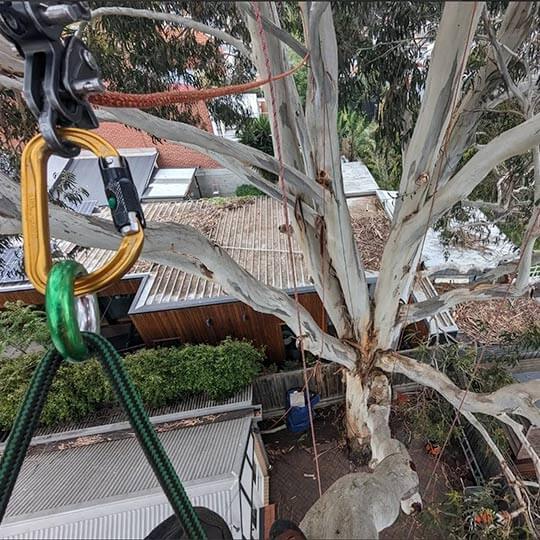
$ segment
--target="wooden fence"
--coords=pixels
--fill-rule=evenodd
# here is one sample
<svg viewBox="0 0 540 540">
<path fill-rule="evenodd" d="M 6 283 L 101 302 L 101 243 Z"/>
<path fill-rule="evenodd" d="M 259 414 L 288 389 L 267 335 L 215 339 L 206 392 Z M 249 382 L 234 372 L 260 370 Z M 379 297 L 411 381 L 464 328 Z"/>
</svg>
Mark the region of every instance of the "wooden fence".
<svg viewBox="0 0 540 540">
<path fill-rule="evenodd" d="M 261 404 L 264 418 L 283 414 L 286 409 L 286 394 L 289 389 L 304 386 L 303 370 L 296 370 L 265 375 L 256 378 L 253 384 L 253 393 L 254 403 Z M 342 369 L 338 364 L 332 363 L 328 364 L 322 364 L 317 368 L 308 368 L 307 372 L 310 390 L 320 395 L 321 399 L 321 405 L 330 405 L 344 400 L 345 392 L 345 385 L 343 379 Z M 527 371 L 540 371 L 540 354 L 535 350 L 534 355 L 522 354 L 515 367 L 510 370 L 515 373 Z M 394 392 L 403 393 L 414 393 L 422 387 L 399 374 L 391 374 L 390 381 Z M 516 354 L 510 349 L 497 348 L 486 352 L 486 357 L 491 360 L 498 356 Z"/>
<path fill-rule="evenodd" d="M 288 389 L 304 386 L 303 369 L 264 375 L 256 378 L 253 384 L 253 395 L 254 403 L 262 405 L 263 417 L 269 417 L 279 415 L 284 413 L 286 409 L 286 397 Z M 343 400 L 345 395 L 345 385 L 342 379 L 342 369 L 338 364 L 323 364 L 316 368 L 307 368 L 307 374 L 310 390 L 320 395 L 322 404 L 329 404 L 338 402 Z"/>
</svg>

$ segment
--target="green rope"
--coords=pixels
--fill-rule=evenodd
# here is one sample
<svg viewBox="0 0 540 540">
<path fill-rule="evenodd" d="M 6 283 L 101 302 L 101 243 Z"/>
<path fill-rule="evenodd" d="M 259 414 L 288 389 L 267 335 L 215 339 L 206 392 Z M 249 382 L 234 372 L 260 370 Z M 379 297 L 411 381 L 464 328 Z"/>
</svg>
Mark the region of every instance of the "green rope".
<svg viewBox="0 0 540 540">
<path fill-rule="evenodd" d="M 73 261 L 61 261 L 53 266 L 48 278 L 46 294 L 47 319 L 55 349 L 51 349 L 38 364 L 12 428 L 0 465 L 0 524 L 4 516 L 14 487 L 55 375 L 63 359 L 82 361 L 91 354 L 97 356 L 114 390 L 118 400 L 125 411 L 144 453 L 188 538 L 196 540 L 207 538 L 199 519 L 148 417 L 140 397 L 131 380 L 120 355 L 108 341 L 99 335 L 80 331 L 77 322 L 75 308 L 74 279 L 86 271 L 81 265 Z"/>
<path fill-rule="evenodd" d="M 182 526 L 190 539 L 205 539 L 206 535 L 187 495 L 145 411 L 142 401 L 131 380 L 124 366 L 123 359 L 106 339 L 98 335 L 84 332 L 82 336 L 90 354 L 96 355 L 107 375 L 119 401 L 127 415 L 146 457 Z M 34 431 L 37 425 L 53 379 L 62 360 L 61 355 L 55 350 L 50 350 L 40 361 L 33 376 L 21 407 L 14 422 L 0 465 L 0 522 L 2 521 Z"/>
<path fill-rule="evenodd" d="M 0 524 L 4 516 L 13 489 L 23 462 L 34 431 L 37 425 L 53 379 L 62 361 L 62 356 L 53 349 L 46 353 L 39 363 L 35 371 L 15 420 L 0 463 Z"/>
<path fill-rule="evenodd" d="M 205 533 L 178 476 L 163 447 L 145 411 L 142 401 L 125 368 L 122 358 L 110 343 L 104 338 L 96 334 L 83 332 L 84 340 L 91 354 L 97 354 L 98 358 L 107 374 L 118 399 L 128 416 L 130 423 L 149 462 L 159 482 L 180 522 L 188 534 L 188 538 L 192 539 L 207 538 Z"/>
</svg>

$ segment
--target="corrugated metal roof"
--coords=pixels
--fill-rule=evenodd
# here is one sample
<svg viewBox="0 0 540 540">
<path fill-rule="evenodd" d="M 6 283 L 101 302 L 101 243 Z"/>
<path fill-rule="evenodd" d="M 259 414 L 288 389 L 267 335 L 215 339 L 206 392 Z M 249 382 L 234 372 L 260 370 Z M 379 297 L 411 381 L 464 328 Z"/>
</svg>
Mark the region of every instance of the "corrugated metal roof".
<svg viewBox="0 0 540 540">
<path fill-rule="evenodd" d="M 169 169 L 159 169 L 155 174 L 142 197 L 143 200 L 161 200 L 182 199 L 186 197 L 190 190 L 196 169 L 194 168 L 171 168 Z"/>
<path fill-rule="evenodd" d="M 279 232 L 279 226 L 284 223 L 281 202 L 267 197 L 256 197 L 250 200 L 221 206 L 210 199 L 184 202 L 152 203 L 143 205 L 147 221 L 171 221 L 190 224 L 200 229 L 223 248 L 242 266 L 257 278 L 265 283 L 281 289 L 291 289 L 293 285 L 292 273 L 289 266 L 286 234 Z M 159 305 L 159 309 L 183 303 L 227 297 L 221 287 L 204 279 L 190 275 L 178 269 L 161 265 L 154 265 L 150 272 L 150 276 L 137 298 L 130 312 L 147 309 Z M 309 276 L 302 255 L 293 239 L 293 250 L 296 267 L 298 286 L 310 285 Z"/>
<path fill-rule="evenodd" d="M 0 267 L 0 283 L 17 283 L 25 280 L 25 277 L 23 269 L 22 254 L 22 246 L 11 245 L 6 247 L 0 252 L 0 256 L 2 260 L 2 264 Z"/>
<path fill-rule="evenodd" d="M 342 163 L 342 172 L 345 196 L 348 197 L 354 197 L 375 194 L 379 187 L 366 165 L 360 161 L 356 161 L 354 162 L 346 162 Z"/>
<path fill-rule="evenodd" d="M 250 408 L 252 404 L 252 397 L 253 391 L 252 386 L 248 385 L 237 393 L 229 398 L 222 400 L 213 400 L 203 395 L 191 396 L 176 404 L 148 409 L 148 413 L 153 423 L 159 423 L 165 421 L 163 417 L 174 415 L 175 419 L 190 418 Z M 115 409 L 108 412 L 100 412 L 89 416 L 80 422 L 57 425 L 52 428 L 40 428 L 34 432 L 37 440 L 33 439 L 32 443 L 40 443 L 39 438 L 59 439 L 58 435 L 66 434 L 73 438 L 73 432 L 84 430 L 98 426 L 97 432 L 103 431 L 103 426 L 127 422 L 127 418 L 123 410 Z M 124 429 L 120 425 L 116 429 Z"/>
<path fill-rule="evenodd" d="M 172 509 L 162 493 L 158 493 L 137 498 L 118 501 L 90 508 L 86 507 L 59 515 L 46 516 L 25 521 L 20 521 L 10 524 L 5 522 L 0 531 L 3 539 L 30 539 L 35 540 L 66 539 L 81 539 L 126 540 L 144 538 L 159 524 L 172 514 Z M 233 515 L 233 509 L 237 495 L 233 490 L 228 489 L 195 495 L 188 485 L 187 492 L 194 506 L 202 506 L 213 510 L 223 517 L 230 527 L 238 522 L 238 517 Z"/>
<path fill-rule="evenodd" d="M 82 506 L 93 506 L 115 500 L 123 500 L 159 490 L 159 485 L 134 435 L 133 437 L 51 451 L 37 451 L 26 458 L 5 515 L 12 519 L 27 519 L 33 514 L 39 513 L 48 514 L 63 512 Z M 252 422 L 252 416 L 159 433 L 159 437 L 169 456 L 181 480 L 188 486 L 200 486 L 225 479 L 238 477 Z M 209 491 L 215 491 L 214 485 Z M 0 527 L 0 536 L 4 536 Z"/>
<path fill-rule="evenodd" d="M 97 200 L 87 199 L 88 200 L 84 200 L 79 204 L 74 209 L 77 213 L 85 215 L 89 215 L 92 214 L 97 205 L 98 201 Z"/>
</svg>

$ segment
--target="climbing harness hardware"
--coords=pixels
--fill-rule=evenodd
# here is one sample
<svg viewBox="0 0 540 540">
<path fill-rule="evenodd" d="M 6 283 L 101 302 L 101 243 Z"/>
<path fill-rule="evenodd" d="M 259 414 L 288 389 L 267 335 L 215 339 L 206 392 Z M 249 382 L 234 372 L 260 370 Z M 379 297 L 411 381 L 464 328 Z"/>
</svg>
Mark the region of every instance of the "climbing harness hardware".
<svg viewBox="0 0 540 540">
<path fill-rule="evenodd" d="M 3 518 L 55 375 L 63 360 L 81 362 L 90 357 L 98 358 L 152 468 L 176 515 L 178 538 L 205 539 L 208 531 L 219 530 L 223 539 L 231 539 L 226 523 L 208 509 L 194 509 L 145 411 L 141 400 L 124 366 L 122 358 L 107 340 L 95 333 L 99 328 L 99 315 L 95 293 L 121 277 L 132 267 L 141 252 L 144 236 L 145 219 L 127 163 L 109 143 L 85 129 L 97 127 L 98 123 L 85 96 L 102 88 L 98 68 L 90 52 L 75 36 L 62 40 L 61 35 L 65 24 L 89 18 L 90 12 L 86 2 L 0 2 L 0 32 L 13 42 L 25 59 L 24 97 L 33 114 L 38 118 L 40 133 L 25 146 L 21 162 L 22 230 L 26 274 L 36 289 L 45 295 L 46 314 L 53 345 L 38 364 L 13 425 L 0 462 L 0 523 Z M 46 159 L 53 153 L 71 158 L 79 153 L 81 147 L 91 151 L 98 157 L 102 180 L 115 227 L 123 236 L 119 249 L 112 258 L 99 269 L 87 274 L 83 266 L 74 261 L 64 260 L 53 265 L 50 247 Z"/>
<path fill-rule="evenodd" d="M 91 151 L 99 157 L 101 171 L 107 198 L 115 226 L 123 236 L 119 249 L 112 258 L 101 267 L 88 275 L 79 277 L 75 282 L 75 292 L 77 296 L 97 292 L 123 276 L 132 266 L 139 256 L 143 245 L 145 221 L 139 199 L 126 162 L 111 145 L 94 133 L 84 130 L 70 128 L 59 131 L 65 141 Z M 25 269 L 28 277 L 35 289 L 44 294 L 48 275 L 52 265 L 50 246 L 48 210 L 47 174 L 46 165 L 48 156 L 52 153 L 44 137 L 37 135 L 28 143 L 23 152 L 21 163 L 21 197 Z"/>
<path fill-rule="evenodd" d="M 38 120 L 40 131 L 53 151 L 62 156 L 71 158 L 79 154 L 80 148 L 62 139 L 56 127 L 77 127 L 88 129 L 98 127 L 98 122 L 86 98 L 90 94 L 104 90 L 99 69 L 91 53 L 80 39 L 74 36 L 62 39 L 61 35 L 65 25 L 90 19 L 90 10 L 86 2 L 57 3 L 53 2 L 8 1 L 0 3 L 0 30 L 16 47 L 25 60 L 25 72 L 23 94 L 30 110 Z"/>
</svg>

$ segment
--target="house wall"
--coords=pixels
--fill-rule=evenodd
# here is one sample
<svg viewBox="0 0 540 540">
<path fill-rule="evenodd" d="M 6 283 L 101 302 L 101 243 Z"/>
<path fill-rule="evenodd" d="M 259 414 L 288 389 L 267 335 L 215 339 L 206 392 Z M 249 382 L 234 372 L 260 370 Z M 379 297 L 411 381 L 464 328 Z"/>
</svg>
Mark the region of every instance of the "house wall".
<svg viewBox="0 0 540 540">
<path fill-rule="evenodd" d="M 238 339 L 246 338 L 258 346 L 265 346 L 267 359 L 275 363 L 283 362 L 285 352 L 282 337 L 281 321 L 276 317 L 256 312 L 247 305 L 237 301 L 162 311 L 156 311 L 130 315 L 138 332 L 147 345 L 153 345 L 175 340 L 185 343 L 217 343 L 229 336 Z M 311 314 L 317 322 L 321 325 L 322 305 L 315 292 L 299 294 L 299 301 Z"/>
</svg>

